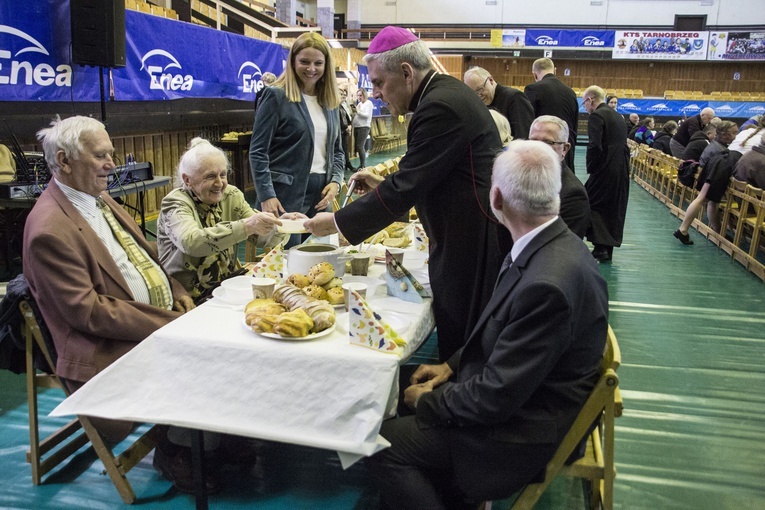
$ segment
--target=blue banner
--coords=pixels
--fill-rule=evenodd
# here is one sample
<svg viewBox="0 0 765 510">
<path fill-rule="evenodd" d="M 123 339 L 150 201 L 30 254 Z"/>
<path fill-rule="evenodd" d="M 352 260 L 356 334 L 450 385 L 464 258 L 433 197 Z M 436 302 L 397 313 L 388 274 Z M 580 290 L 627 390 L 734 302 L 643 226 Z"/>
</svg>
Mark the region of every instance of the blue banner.
<svg viewBox="0 0 765 510">
<path fill-rule="evenodd" d="M 0 100 L 8 101 L 100 101 L 98 69 L 71 64 L 70 50 L 71 42 L 69 8 L 69 2 L 60 0 L 28 0 L 24 2 L 0 2 Z"/>
<path fill-rule="evenodd" d="M 525 36 L 525 46 L 530 47 L 564 47 L 569 48 L 573 47 L 578 48 L 613 48 L 615 39 L 615 31 L 599 30 L 541 30 L 527 29 Z"/>
<path fill-rule="evenodd" d="M 195 97 L 200 98 L 228 98 L 242 100 L 254 100 L 256 93 L 263 88 L 262 73 L 269 71 L 278 76 L 284 70 L 282 46 L 224 32 L 133 11 L 126 11 L 126 67 L 112 70 L 115 100 L 159 100 Z"/>
<path fill-rule="evenodd" d="M 716 116 L 723 118 L 749 118 L 755 115 L 765 114 L 765 104 L 752 102 L 730 102 L 656 99 L 624 99 L 619 102 L 617 112 L 627 115 L 632 113 L 636 113 L 642 116 L 656 116 L 682 118 L 697 115 L 703 108 L 710 107 L 714 109 Z M 585 113 L 581 98 L 579 98 L 580 112 Z"/>
</svg>

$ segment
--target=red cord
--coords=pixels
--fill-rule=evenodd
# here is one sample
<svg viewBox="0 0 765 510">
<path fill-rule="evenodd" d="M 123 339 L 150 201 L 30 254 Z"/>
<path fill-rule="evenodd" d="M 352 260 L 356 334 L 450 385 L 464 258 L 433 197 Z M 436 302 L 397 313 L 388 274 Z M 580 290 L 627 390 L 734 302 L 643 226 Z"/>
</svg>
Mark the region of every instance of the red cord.
<svg viewBox="0 0 765 510">
<path fill-rule="evenodd" d="M 478 195 L 477 188 L 475 172 L 473 163 L 472 150 L 472 144 L 470 144 L 469 147 L 470 162 L 472 179 L 473 183 L 474 193 L 475 197 L 481 211 L 490 221 L 500 225 L 500 222 L 492 215 L 487 214 L 487 213 L 483 207 Z"/>
</svg>

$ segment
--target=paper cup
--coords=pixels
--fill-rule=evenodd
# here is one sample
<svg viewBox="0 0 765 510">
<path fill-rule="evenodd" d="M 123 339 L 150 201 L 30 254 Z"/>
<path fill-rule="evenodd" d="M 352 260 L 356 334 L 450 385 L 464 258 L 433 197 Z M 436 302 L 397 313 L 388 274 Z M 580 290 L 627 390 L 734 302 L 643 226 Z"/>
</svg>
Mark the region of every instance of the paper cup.
<svg viewBox="0 0 765 510">
<path fill-rule="evenodd" d="M 355 291 L 363 298 L 365 298 L 368 287 L 367 284 L 363 283 L 354 282 L 352 283 L 346 283 L 342 285 L 343 293 L 344 291 L 345 307 L 345 311 L 349 311 L 350 293 L 351 289 Z"/>
<path fill-rule="evenodd" d="M 276 280 L 271 278 L 264 278 L 259 277 L 255 278 L 252 278 L 252 293 L 253 299 L 266 299 L 272 297 L 275 289 Z"/>
<path fill-rule="evenodd" d="M 351 262 L 351 271 L 352 275 L 359 276 L 366 276 L 369 268 L 371 256 L 366 253 L 354 254 L 352 261 Z"/>
</svg>

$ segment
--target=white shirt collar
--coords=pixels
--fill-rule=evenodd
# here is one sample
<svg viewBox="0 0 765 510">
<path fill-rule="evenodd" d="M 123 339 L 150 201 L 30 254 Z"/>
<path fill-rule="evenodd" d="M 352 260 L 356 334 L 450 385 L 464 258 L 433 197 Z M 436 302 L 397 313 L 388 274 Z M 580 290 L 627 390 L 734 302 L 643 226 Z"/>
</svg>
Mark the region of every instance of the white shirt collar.
<svg viewBox="0 0 765 510">
<path fill-rule="evenodd" d="M 513 261 L 517 260 L 518 257 L 526 246 L 540 233 L 546 228 L 556 221 L 557 217 L 556 217 L 542 224 L 530 231 L 514 242 L 511 252 L 511 256 Z"/>
</svg>

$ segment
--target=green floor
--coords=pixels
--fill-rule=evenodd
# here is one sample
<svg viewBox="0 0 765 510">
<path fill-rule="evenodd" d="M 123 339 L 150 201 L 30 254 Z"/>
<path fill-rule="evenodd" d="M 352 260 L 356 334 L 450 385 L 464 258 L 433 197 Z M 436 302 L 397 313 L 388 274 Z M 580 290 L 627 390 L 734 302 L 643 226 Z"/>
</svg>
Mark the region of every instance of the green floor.
<svg viewBox="0 0 765 510">
<path fill-rule="evenodd" d="M 623 246 L 615 250 L 613 263 L 600 266 L 610 290 L 610 320 L 622 349 L 623 364 L 619 370 L 625 413 L 616 423 L 616 465 L 615 508 L 634 510 L 679 509 L 765 509 L 765 288 L 762 282 L 706 240 L 692 232 L 695 246 L 682 246 L 671 234 L 680 223 L 657 201 L 633 183 Z M 375 509 L 375 496 L 362 463 L 342 472 L 334 453 L 272 444 L 265 453 L 265 478 L 260 480 L 248 473 L 226 473 L 224 491 L 211 499 L 211 508 L 312 509 Z M 27 445 L 27 412 L 23 377 L 0 370 L 0 508 L 111 509 L 122 503 L 91 451 L 83 451 L 64 468 L 52 474 L 43 486 L 33 487 L 24 455 Z M 175 493 L 145 460 L 129 474 L 142 508 L 193 509 L 193 498 Z M 541 509 L 583 509 L 580 484 L 559 478 L 537 506 Z M 61 397 L 51 390 L 40 399 L 43 409 L 51 410 Z M 431 340 L 415 361 L 426 361 L 434 356 L 434 344 Z M 61 420 L 45 418 L 45 429 L 52 430 Z M 370 164 L 389 158 L 391 154 L 372 155 Z M 584 168 L 581 147 L 576 167 Z"/>
</svg>

